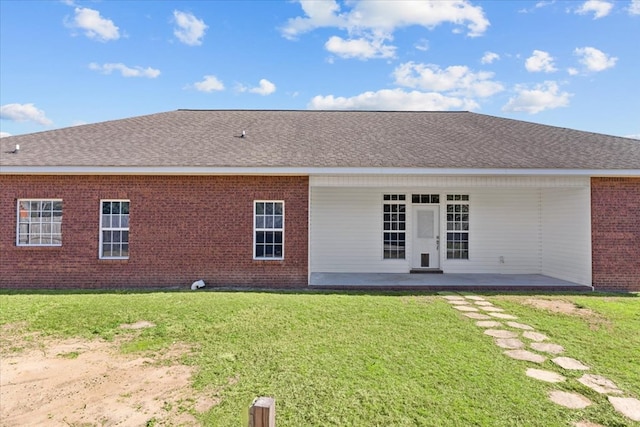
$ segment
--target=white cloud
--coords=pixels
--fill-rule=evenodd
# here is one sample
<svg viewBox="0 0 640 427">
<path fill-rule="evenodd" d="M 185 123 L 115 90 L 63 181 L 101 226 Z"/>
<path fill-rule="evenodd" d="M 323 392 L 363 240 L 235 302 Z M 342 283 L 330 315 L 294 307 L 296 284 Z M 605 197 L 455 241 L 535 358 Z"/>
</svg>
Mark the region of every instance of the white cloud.
<svg viewBox="0 0 640 427">
<path fill-rule="evenodd" d="M 223 91 L 225 87 L 221 81 L 216 78 L 218 77 L 211 75 L 206 75 L 202 81 L 194 83 L 194 87 L 199 91 L 208 93 L 215 91 Z"/>
<path fill-rule="evenodd" d="M 308 109 L 319 110 L 371 110 L 416 111 L 467 110 L 473 110 L 479 107 L 475 101 L 471 100 L 445 96 L 441 94 L 416 91 L 407 92 L 401 89 L 386 89 L 375 92 L 369 91 L 350 98 L 344 97 L 335 97 L 331 95 L 314 97 L 308 105 Z"/>
<path fill-rule="evenodd" d="M 355 58 L 363 60 L 373 58 L 390 58 L 394 57 L 396 48 L 394 46 L 384 45 L 385 38 L 371 39 L 364 38 L 345 40 L 337 36 L 332 36 L 325 44 L 326 50 L 343 58 Z"/>
<path fill-rule="evenodd" d="M 575 68 L 571 67 L 567 69 L 567 73 L 572 76 L 579 74 L 579 71 Z"/>
<path fill-rule="evenodd" d="M 532 56 L 528 58 L 525 62 L 525 68 L 530 72 L 544 72 L 548 73 L 557 71 L 553 63 L 553 57 L 550 56 L 548 52 L 538 50 L 534 50 Z"/>
<path fill-rule="evenodd" d="M 576 48 L 573 53 L 580 58 L 579 62 L 585 66 L 588 71 L 598 72 L 610 68 L 614 67 L 618 59 L 617 57 L 610 57 L 605 53 L 593 47 L 585 47 L 581 48 Z"/>
<path fill-rule="evenodd" d="M 420 39 L 414 46 L 417 50 L 424 51 L 428 51 L 429 49 L 429 41 L 426 39 Z"/>
<path fill-rule="evenodd" d="M 481 63 L 484 64 L 490 64 L 497 60 L 501 59 L 500 58 L 499 54 L 493 52 L 487 51 L 483 56 L 481 59 Z"/>
<path fill-rule="evenodd" d="M 241 92 L 246 92 L 255 93 L 264 96 L 272 94 L 276 91 L 276 87 L 273 83 L 266 79 L 260 79 L 258 87 L 249 88 L 242 85 L 238 85 L 237 89 Z"/>
<path fill-rule="evenodd" d="M 594 19 L 598 19 L 607 16 L 610 12 L 613 7 L 613 4 L 607 1 L 601 0 L 588 0 L 579 7 L 575 12 L 582 15 L 592 13 L 594 14 Z"/>
<path fill-rule="evenodd" d="M 400 65 L 394 70 L 393 74 L 396 84 L 407 87 L 439 92 L 448 92 L 452 95 L 470 97 L 489 97 L 505 89 L 501 84 L 491 80 L 495 73 L 488 72 L 481 72 L 475 73 L 471 71 L 465 66 L 451 66 L 441 70 L 437 65 L 429 64 L 418 64 L 413 62 L 409 62 Z"/>
<path fill-rule="evenodd" d="M 104 74 L 110 74 L 114 71 L 119 71 L 123 77 L 138 77 L 155 78 L 160 75 L 160 70 L 154 69 L 150 67 L 145 68 L 138 66 L 132 68 L 120 63 L 106 63 L 102 65 L 95 63 L 89 63 L 89 69 L 100 72 Z"/>
<path fill-rule="evenodd" d="M 46 117 L 45 112 L 35 107 L 33 103 L 23 104 L 12 103 L 14 104 L 6 104 L 0 107 L 0 119 L 20 122 L 31 121 L 46 126 L 52 125 L 53 121 Z"/>
<path fill-rule="evenodd" d="M 384 58 L 393 57 L 395 50 L 394 46 L 384 45 L 384 41 L 391 40 L 396 29 L 412 26 L 420 26 L 432 29 L 441 24 L 448 23 L 456 26 L 454 32 L 462 26 L 466 26 L 468 37 L 474 37 L 482 35 L 490 25 L 481 7 L 472 5 L 466 0 L 452 0 L 448 1 L 432 0 L 408 0 L 404 1 L 390 0 L 356 0 L 345 2 L 343 6 L 351 8 L 343 11 L 336 0 L 298 0 L 306 16 L 291 18 L 281 30 L 284 37 L 294 39 L 304 33 L 320 28 L 334 28 L 348 32 L 349 38 L 331 37 L 325 47 L 334 53 L 343 57 L 364 59 L 369 58 Z"/>
<path fill-rule="evenodd" d="M 76 7 L 74 19 L 70 26 L 84 30 L 86 36 L 92 39 L 104 42 L 112 40 L 116 40 L 120 38 L 119 29 L 110 19 L 106 19 L 101 16 L 99 11 L 87 8 Z"/>
<path fill-rule="evenodd" d="M 203 21 L 197 18 L 192 14 L 175 10 L 173 13 L 177 28 L 174 29 L 174 35 L 182 42 L 191 46 L 201 45 L 205 32 L 208 27 Z"/>
<path fill-rule="evenodd" d="M 628 11 L 629 15 L 640 15 L 640 0 L 631 0 L 631 2 L 628 8 Z"/>
<path fill-rule="evenodd" d="M 13 135 L 7 132 L 0 132 L 0 138 L 2 138 L 11 136 Z"/>
<path fill-rule="evenodd" d="M 531 114 L 535 114 L 545 110 L 568 106 L 571 94 L 567 92 L 560 92 L 558 84 L 553 81 L 546 81 L 530 89 L 523 85 L 517 85 L 515 89 L 517 95 L 509 99 L 508 103 L 501 110 L 505 112 L 525 112 Z"/>
<path fill-rule="evenodd" d="M 639 134 L 634 134 L 624 136 L 627 138 L 637 139 L 640 140 L 640 132 Z"/>
</svg>

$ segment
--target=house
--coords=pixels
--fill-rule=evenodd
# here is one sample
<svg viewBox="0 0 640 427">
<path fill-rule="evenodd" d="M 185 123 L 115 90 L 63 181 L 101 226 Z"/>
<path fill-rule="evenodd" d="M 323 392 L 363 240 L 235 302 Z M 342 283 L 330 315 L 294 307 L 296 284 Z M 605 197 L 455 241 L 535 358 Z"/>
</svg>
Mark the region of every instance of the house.
<svg viewBox="0 0 640 427">
<path fill-rule="evenodd" d="M 320 274 L 442 272 L 444 276 L 464 273 L 513 275 L 534 274 L 601 289 L 640 291 L 640 141 L 464 112 L 276 111 L 206 111 L 180 110 L 0 139 L 0 288 L 99 288 L 176 286 L 202 279 L 210 286 L 237 285 L 284 287 L 313 287 L 313 277 Z"/>
</svg>

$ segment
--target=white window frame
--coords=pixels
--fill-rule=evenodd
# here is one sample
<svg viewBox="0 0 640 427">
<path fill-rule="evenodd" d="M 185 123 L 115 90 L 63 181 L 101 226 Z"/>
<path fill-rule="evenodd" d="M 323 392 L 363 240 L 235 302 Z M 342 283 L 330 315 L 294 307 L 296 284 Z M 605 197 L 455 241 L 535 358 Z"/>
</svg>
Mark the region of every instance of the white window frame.
<svg viewBox="0 0 640 427">
<path fill-rule="evenodd" d="M 406 229 L 408 223 L 407 218 L 407 208 L 409 204 L 406 193 L 384 193 L 382 196 L 382 222 L 381 226 L 382 232 L 382 253 L 381 255 L 383 262 L 406 261 L 407 259 L 407 229 Z M 401 240 L 397 241 L 404 241 L 404 253 L 402 257 L 385 257 L 385 234 L 388 233 L 401 234 L 405 237 Z M 385 211 L 385 205 L 389 205 L 390 209 L 388 213 L 389 216 L 397 215 L 399 219 L 386 221 L 384 216 L 388 214 Z M 398 207 L 396 212 L 392 212 L 391 206 L 400 206 L 401 204 L 404 208 L 404 212 L 401 212 Z M 393 223 L 402 224 L 405 228 L 393 230 Z M 390 229 L 385 229 L 385 222 L 390 224 Z M 402 222 L 399 218 L 400 215 L 404 215 L 405 218 Z M 393 251 L 399 253 L 401 249 L 395 249 Z M 389 250 L 390 254 L 393 250 Z"/>
<path fill-rule="evenodd" d="M 55 223 L 59 223 L 53 221 L 54 216 L 53 204 L 58 202 L 62 205 L 62 199 L 35 198 L 18 199 L 16 207 L 17 211 L 16 222 L 16 246 L 27 247 L 35 247 L 39 246 L 56 247 L 62 246 L 62 220 L 64 208 L 61 205 L 60 212 L 60 220 L 59 222 L 60 232 L 55 234 L 52 230 Z M 51 230 L 46 235 L 52 243 L 30 243 L 31 234 L 28 231 L 26 234 L 28 242 L 21 242 L 21 225 L 26 226 L 29 230 L 32 224 L 36 224 L 41 227 L 47 223 L 51 225 Z M 37 211 L 39 214 L 36 218 L 40 220 L 36 221 L 21 221 L 21 217 L 23 210 L 21 210 L 21 203 L 25 202 L 29 204 L 29 208 L 26 212 L 27 218 L 31 218 L 31 204 L 37 201 L 40 207 Z M 42 203 L 51 203 L 50 215 L 51 220 L 46 222 L 42 221 L 43 216 Z M 53 243 L 54 237 L 59 237 L 59 242 Z M 40 230 L 40 241 L 42 238 L 43 234 Z"/>
<path fill-rule="evenodd" d="M 117 231 L 129 233 L 130 229 L 128 221 L 126 227 L 118 226 L 120 227 L 113 227 L 111 226 L 107 227 L 103 226 L 103 203 L 110 202 L 108 203 L 117 202 L 125 202 L 129 203 L 129 210 L 131 203 L 129 199 L 101 199 L 99 207 L 100 222 L 99 241 L 98 252 L 99 250 L 99 259 L 116 260 L 124 260 L 129 259 L 129 255 L 125 256 L 103 256 L 103 231 Z M 127 245 L 129 245 L 129 238 L 127 241 Z M 130 213 L 126 215 L 130 216 Z M 130 254 L 129 250 L 127 253 Z"/>
<path fill-rule="evenodd" d="M 285 204 L 284 200 L 253 200 L 253 260 L 270 261 L 279 261 L 284 260 L 285 254 Z M 282 236 L 282 251 L 280 257 L 272 256 L 257 256 L 257 245 L 258 243 L 256 238 L 257 232 L 281 232 Z M 257 227 L 257 203 L 278 203 L 282 205 L 282 227 Z"/>
<path fill-rule="evenodd" d="M 444 250 L 447 261 L 452 261 L 456 262 L 461 261 L 469 261 L 471 253 L 470 248 L 470 223 L 471 217 L 470 213 L 471 209 L 471 197 L 468 193 L 445 194 L 445 216 L 446 214 L 445 229 Z M 466 234 L 467 249 L 453 249 L 454 253 L 459 250 L 462 251 L 466 251 L 466 258 L 449 258 L 449 233 L 454 234 Z M 452 222 L 448 220 L 449 215 L 459 215 L 462 217 L 462 215 L 467 215 L 467 221 L 456 221 L 455 218 Z M 449 229 L 449 224 L 454 224 L 454 228 L 456 223 L 463 223 L 467 222 L 467 229 Z M 455 212 L 455 206 L 461 206 L 461 212 Z M 450 213 L 448 207 L 450 206 L 454 206 L 454 212 Z M 463 204 L 467 206 L 467 211 L 463 213 L 462 208 Z M 454 243 L 458 243 L 455 240 Z"/>
</svg>

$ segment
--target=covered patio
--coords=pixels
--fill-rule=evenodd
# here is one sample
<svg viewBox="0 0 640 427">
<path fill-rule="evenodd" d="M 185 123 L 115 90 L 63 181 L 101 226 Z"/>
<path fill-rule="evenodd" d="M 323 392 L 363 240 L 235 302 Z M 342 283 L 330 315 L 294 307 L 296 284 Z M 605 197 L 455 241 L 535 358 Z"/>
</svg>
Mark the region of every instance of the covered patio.
<svg viewBox="0 0 640 427">
<path fill-rule="evenodd" d="M 422 274 L 400 273 L 325 273 L 317 272 L 310 275 L 310 288 L 325 289 L 338 289 L 369 290 L 381 289 L 390 290 L 427 290 L 440 291 L 444 290 L 461 291 L 524 291 L 547 292 L 593 292 L 593 287 L 551 277 L 539 274 L 502 274 L 480 273 L 456 273 L 440 274 L 426 273 Z"/>
</svg>

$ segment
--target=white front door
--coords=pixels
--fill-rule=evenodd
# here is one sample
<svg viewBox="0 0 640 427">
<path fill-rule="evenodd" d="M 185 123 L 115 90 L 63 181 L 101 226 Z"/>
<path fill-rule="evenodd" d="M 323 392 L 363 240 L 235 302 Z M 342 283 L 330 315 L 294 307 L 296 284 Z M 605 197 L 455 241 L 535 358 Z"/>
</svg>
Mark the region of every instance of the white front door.
<svg viewBox="0 0 640 427">
<path fill-rule="evenodd" d="M 440 242 L 439 219 L 439 206 L 414 206 L 413 211 L 413 221 L 412 268 L 420 268 L 439 269 L 440 265 L 439 246 Z"/>
</svg>

